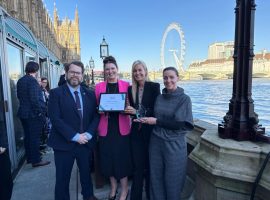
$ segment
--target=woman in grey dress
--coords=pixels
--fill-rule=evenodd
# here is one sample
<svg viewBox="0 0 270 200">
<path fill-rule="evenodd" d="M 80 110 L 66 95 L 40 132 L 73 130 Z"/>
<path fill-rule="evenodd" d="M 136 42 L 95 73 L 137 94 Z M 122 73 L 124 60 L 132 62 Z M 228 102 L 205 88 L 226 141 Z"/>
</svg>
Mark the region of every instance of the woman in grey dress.
<svg viewBox="0 0 270 200">
<path fill-rule="evenodd" d="M 181 191 L 184 184 L 186 173 L 186 169 L 187 153 L 186 148 L 185 133 L 193 129 L 192 107 L 190 97 L 185 94 L 183 89 L 177 86 L 179 79 L 178 71 L 173 67 L 166 67 L 163 71 L 164 88 L 161 95 L 158 96 L 154 107 L 154 117 L 147 117 L 138 119 L 140 122 L 148 124 L 155 125 L 151 136 L 149 149 L 150 171 L 150 200 L 181 200 Z"/>
</svg>

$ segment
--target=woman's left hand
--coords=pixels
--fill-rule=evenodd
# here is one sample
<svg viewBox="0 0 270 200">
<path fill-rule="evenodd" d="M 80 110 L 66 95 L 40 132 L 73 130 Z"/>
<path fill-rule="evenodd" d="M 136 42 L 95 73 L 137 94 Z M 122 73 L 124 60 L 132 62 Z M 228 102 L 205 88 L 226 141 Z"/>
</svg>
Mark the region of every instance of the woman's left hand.
<svg viewBox="0 0 270 200">
<path fill-rule="evenodd" d="M 0 154 L 4 153 L 6 150 L 6 148 L 0 147 Z"/>
<path fill-rule="evenodd" d="M 151 117 L 142 117 L 144 118 L 140 118 L 140 122 L 143 123 L 151 125 L 155 125 L 156 124 L 157 118 Z"/>
<path fill-rule="evenodd" d="M 124 111 L 126 114 L 131 114 L 135 115 L 136 113 L 136 109 L 135 109 L 131 106 L 127 106 Z"/>
</svg>

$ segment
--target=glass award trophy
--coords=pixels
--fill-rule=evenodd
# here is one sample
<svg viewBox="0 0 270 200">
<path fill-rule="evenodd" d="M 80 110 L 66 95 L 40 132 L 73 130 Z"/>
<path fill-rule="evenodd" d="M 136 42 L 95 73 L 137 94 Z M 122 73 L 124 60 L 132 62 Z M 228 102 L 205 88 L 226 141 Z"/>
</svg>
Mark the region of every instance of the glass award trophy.
<svg viewBox="0 0 270 200">
<path fill-rule="evenodd" d="M 143 105 L 141 104 L 139 104 L 138 109 L 136 111 L 136 118 L 139 119 L 146 116 L 146 111 L 147 111 Z"/>
</svg>

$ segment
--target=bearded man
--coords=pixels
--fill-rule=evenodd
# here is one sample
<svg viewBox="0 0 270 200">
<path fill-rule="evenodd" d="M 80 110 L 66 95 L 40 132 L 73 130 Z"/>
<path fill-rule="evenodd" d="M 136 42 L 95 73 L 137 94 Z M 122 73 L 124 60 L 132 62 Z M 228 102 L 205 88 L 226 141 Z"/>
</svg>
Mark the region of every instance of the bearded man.
<svg viewBox="0 0 270 200">
<path fill-rule="evenodd" d="M 96 131 L 99 121 L 99 116 L 96 110 L 96 101 L 94 92 L 80 86 L 83 79 L 84 65 L 79 61 L 72 61 L 65 69 L 65 73 L 67 81 L 65 84 L 57 88 L 50 90 L 50 96 L 48 106 L 48 112 L 52 125 L 52 131 L 48 140 L 48 145 L 52 147 L 54 151 L 55 164 L 56 170 L 55 200 L 70 200 L 69 189 L 69 184 L 74 161 L 76 160 L 79 171 L 82 191 L 81 192 L 84 200 L 97 200 L 93 193 L 93 185 L 91 180 L 90 171 L 93 147 L 96 141 Z"/>
</svg>

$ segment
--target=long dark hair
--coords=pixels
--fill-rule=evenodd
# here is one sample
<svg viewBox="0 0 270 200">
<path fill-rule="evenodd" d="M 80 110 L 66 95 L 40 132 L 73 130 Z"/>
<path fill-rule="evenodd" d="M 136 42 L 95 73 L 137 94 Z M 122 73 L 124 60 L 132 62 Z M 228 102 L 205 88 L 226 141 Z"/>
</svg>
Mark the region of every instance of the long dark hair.
<svg viewBox="0 0 270 200">
<path fill-rule="evenodd" d="M 47 84 L 45 88 L 49 93 L 50 90 L 50 85 L 48 80 L 49 79 L 45 77 L 41 77 L 41 83 L 43 80 L 47 80 Z"/>
</svg>

